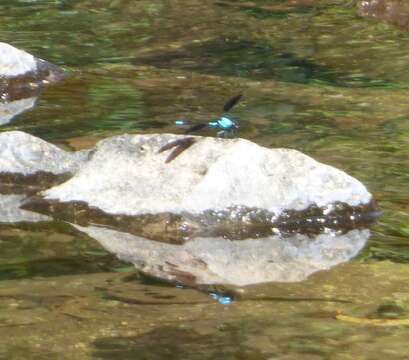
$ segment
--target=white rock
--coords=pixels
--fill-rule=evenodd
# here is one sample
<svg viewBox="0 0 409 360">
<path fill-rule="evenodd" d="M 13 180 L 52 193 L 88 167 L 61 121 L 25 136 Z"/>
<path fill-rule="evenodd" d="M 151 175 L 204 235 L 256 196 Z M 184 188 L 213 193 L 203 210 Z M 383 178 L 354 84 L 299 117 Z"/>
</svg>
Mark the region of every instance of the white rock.
<svg viewBox="0 0 409 360">
<path fill-rule="evenodd" d="M 149 240 L 129 234 L 95 226 L 85 227 L 74 225 L 77 229 L 87 234 L 98 241 L 107 250 L 117 255 L 120 259 L 134 264 L 137 269 L 153 276 L 168 280 L 185 282 L 184 279 L 192 277 L 194 284 L 231 284 L 239 286 L 275 281 L 284 282 L 295 282 L 303 280 L 316 271 L 328 269 L 352 258 L 362 249 L 370 235 L 369 230 L 353 230 L 344 235 L 326 234 L 320 234 L 314 240 L 308 236 L 299 234 L 292 237 L 271 236 L 267 238 L 232 241 L 222 238 L 197 238 L 182 245 L 173 245 Z"/>
<path fill-rule="evenodd" d="M 171 141 L 185 137 L 181 135 L 123 135 L 102 140 L 92 151 L 66 152 L 51 144 L 22 132 L 14 131 L 0 133 L 0 172 L 17 173 L 28 175 L 41 171 L 57 174 L 70 172 L 74 175 L 70 180 L 43 193 L 44 197 L 62 202 L 83 201 L 110 214 L 136 215 L 166 213 L 181 213 L 200 214 L 207 210 L 224 210 L 231 207 L 258 208 L 278 215 L 284 210 L 304 210 L 313 205 L 322 207 L 338 201 L 354 206 L 368 203 L 372 196 L 359 181 L 332 167 L 322 164 L 295 150 L 281 149 L 268 149 L 242 139 L 226 139 L 195 137 L 197 142 L 170 163 L 164 163 L 169 152 L 157 153 L 160 148 Z"/>
<path fill-rule="evenodd" d="M 16 48 L 6 43 L 0 42 L 0 77 L 14 77 L 23 75 L 28 73 L 37 71 L 37 62 L 35 58 L 30 54 L 22 50 Z"/>
<path fill-rule="evenodd" d="M 47 142 L 23 132 L 17 131 L 6 132 L 0 133 L 0 173 L 13 173 L 27 175 L 31 175 L 40 171 L 49 172 L 55 174 L 71 173 L 75 172 L 80 164 L 84 161 L 87 156 L 87 152 L 80 152 L 74 153 L 66 152 L 55 146 Z"/>
<path fill-rule="evenodd" d="M 278 214 L 285 210 L 303 210 L 314 204 L 321 207 L 336 202 L 341 202 L 354 206 L 368 203 L 371 199 L 371 195 L 362 184 L 342 171 L 320 163 L 297 151 L 286 149 L 268 149 L 242 139 L 227 139 L 196 137 L 197 142 L 171 162 L 167 164 L 165 160 L 169 152 L 158 153 L 159 148 L 170 141 L 185 137 L 181 135 L 125 135 L 109 138 L 98 143 L 90 158 L 69 181 L 43 192 L 46 199 L 55 199 L 63 202 L 74 201 L 83 201 L 108 213 L 115 214 L 137 215 L 149 213 L 154 214 L 166 212 L 199 214 L 206 210 L 221 210 L 234 206 L 239 206 L 262 209 Z"/>
<path fill-rule="evenodd" d="M 64 78 L 64 71 L 57 66 L 42 59 L 37 58 L 22 50 L 15 48 L 8 44 L 0 42 L 0 80 L 2 80 L 0 89 L 2 93 L 2 98 L 7 97 L 9 100 L 17 95 L 14 93 L 10 94 L 10 89 L 13 88 L 15 92 L 30 92 L 38 91 L 39 86 L 51 84 L 58 82 Z M 28 82 L 28 86 L 21 86 L 23 83 L 12 81 L 16 79 Z"/>
</svg>

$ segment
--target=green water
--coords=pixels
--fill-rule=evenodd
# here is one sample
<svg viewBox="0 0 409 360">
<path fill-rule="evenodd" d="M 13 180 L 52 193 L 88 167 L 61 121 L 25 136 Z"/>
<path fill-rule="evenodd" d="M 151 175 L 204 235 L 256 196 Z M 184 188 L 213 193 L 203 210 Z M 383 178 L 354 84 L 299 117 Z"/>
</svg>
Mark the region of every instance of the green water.
<svg viewBox="0 0 409 360">
<path fill-rule="evenodd" d="M 148 281 L 136 274 L 131 282 L 128 277 L 132 269 L 101 248 L 99 244 L 62 222 L 0 225 L 0 359 L 385 359 L 408 359 L 407 331 L 409 315 L 409 135 L 409 34 L 372 19 L 359 18 L 351 1 L 288 2 L 284 1 L 181 1 L 79 0 L 0 1 L 0 39 L 65 68 L 71 74 L 66 81 L 43 92 L 32 110 L 28 111 L 0 130 L 22 130 L 68 149 L 86 148 L 105 137 L 125 132 L 138 133 L 175 132 L 174 120 L 185 117 L 194 121 L 207 120 L 219 115 L 224 102 L 230 96 L 243 91 L 246 99 L 231 112 L 240 122 L 240 136 L 265 146 L 294 148 L 347 172 L 366 184 L 384 213 L 364 250 L 351 262 L 314 275 L 305 281 L 293 284 L 274 283 L 247 287 L 237 302 L 223 307 L 204 293 Z"/>
</svg>

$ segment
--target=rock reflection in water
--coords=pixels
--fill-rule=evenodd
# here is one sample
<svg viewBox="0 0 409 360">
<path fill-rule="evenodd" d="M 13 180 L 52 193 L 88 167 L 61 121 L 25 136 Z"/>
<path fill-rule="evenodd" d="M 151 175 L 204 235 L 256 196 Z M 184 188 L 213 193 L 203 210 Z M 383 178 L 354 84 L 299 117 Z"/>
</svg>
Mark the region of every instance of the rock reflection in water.
<svg viewBox="0 0 409 360">
<path fill-rule="evenodd" d="M 116 254 L 121 260 L 133 263 L 137 269 L 149 275 L 170 281 L 175 281 L 188 285 L 229 284 L 239 286 L 268 282 L 297 282 L 305 279 L 314 272 L 327 269 L 353 258 L 365 245 L 370 233 L 367 229 L 362 230 L 356 229 L 344 234 L 338 234 L 334 232 L 323 233 L 314 237 L 298 234 L 286 237 L 278 235 L 264 238 L 233 241 L 220 237 L 198 237 L 179 245 L 163 243 L 150 240 L 130 234 L 96 226 L 83 227 L 74 225 L 80 231 L 95 239 L 105 248 L 109 251 Z"/>
<path fill-rule="evenodd" d="M 52 219 L 47 216 L 30 211 L 24 210 L 20 208 L 25 199 L 25 195 L 12 194 L 8 195 L 4 195 L 0 194 L 0 223 L 9 223 L 26 222 L 30 222 L 49 221 Z"/>
<path fill-rule="evenodd" d="M 4 125 L 9 123 L 16 117 L 22 113 L 33 108 L 35 105 L 37 99 L 36 95 L 32 97 L 24 98 L 12 101 L 4 102 L 0 102 L 0 125 Z"/>
<path fill-rule="evenodd" d="M 247 236 L 239 237 L 234 240 L 223 233 L 209 235 L 204 232 L 188 237 L 173 236 L 169 238 L 148 239 L 142 236 L 143 232 L 129 233 L 118 225 L 116 229 L 93 225 L 93 221 L 72 225 L 77 229 L 99 242 L 102 246 L 122 260 L 131 263 L 141 272 L 154 277 L 190 286 L 207 285 L 229 285 L 242 286 L 266 282 L 293 282 L 302 281 L 315 272 L 328 269 L 352 258 L 364 247 L 370 234 L 369 230 L 362 227 L 356 228 L 348 227 L 343 229 L 318 228 L 322 231 L 304 233 L 283 231 L 276 228 L 271 229 L 271 233 L 257 236 L 249 232 Z M 52 218 L 22 208 L 28 202 L 27 194 L 0 194 L 0 223 L 51 221 Z M 159 222 L 157 234 L 168 231 Z M 55 218 L 56 213 L 51 212 L 47 213 Z M 143 220 L 140 225 L 145 228 Z M 172 228 L 168 230 L 172 233 Z"/>
</svg>

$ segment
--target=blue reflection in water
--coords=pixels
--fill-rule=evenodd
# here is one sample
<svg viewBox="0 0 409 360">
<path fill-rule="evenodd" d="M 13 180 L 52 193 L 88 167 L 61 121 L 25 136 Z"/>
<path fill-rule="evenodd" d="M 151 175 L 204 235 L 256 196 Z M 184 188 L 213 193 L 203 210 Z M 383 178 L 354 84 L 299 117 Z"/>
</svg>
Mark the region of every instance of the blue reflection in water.
<svg viewBox="0 0 409 360">
<path fill-rule="evenodd" d="M 209 293 L 209 294 L 212 299 L 217 300 L 220 304 L 224 305 L 228 305 L 232 303 L 233 302 L 233 298 L 231 296 L 221 295 L 213 292 Z"/>
</svg>

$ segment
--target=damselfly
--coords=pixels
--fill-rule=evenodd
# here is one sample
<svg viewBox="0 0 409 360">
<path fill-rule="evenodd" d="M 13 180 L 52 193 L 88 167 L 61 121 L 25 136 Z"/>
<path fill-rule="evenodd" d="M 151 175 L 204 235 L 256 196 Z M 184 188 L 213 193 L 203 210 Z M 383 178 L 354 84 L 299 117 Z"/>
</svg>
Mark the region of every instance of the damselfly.
<svg viewBox="0 0 409 360">
<path fill-rule="evenodd" d="M 224 115 L 217 119 L 204 123 L 191 124 L 189 121 L 183 120 L 178 120 L 174 123 L 179 126 L 188 126 L 186 133 L 191 133 L 203 129 L 207 127 L 217 129 L 219 130 L 217 134 L 224 137 L 228 134 L 230 134 L 239 127 L 236 121 Z M 157 153 L 161 153 L 168 150 L 173 149 L 165 161 L 165 163 L 169 163 L 182 153 L 184 151 L 195 143 L 196 139 L 193 137 L 186 137 L 168 143 L 161 147 Z M 223 111 L 227 112 L 233 108 L 242 98 L 242 93 L 231 98 L 224 104 Z"/>
<path fill-rule="evenodd" d="M 239 127 L 236 121 L 225 115 L 223 115 L 219 118 L 208 122 L 193 124 L 187 120 L 177 120 L 175 123 L 176 125 L 181 126 L 188 127 L 185 132 L 190 133 L 206 128 L 213 128 L 218 130 L 218 136 L 225 136 L 231 133 Z M 230 110 L 242 99 L 243 95 L 239 94 L 231 98 L 224 104 L 223 111 L 227 112 Z"/>
</svg>

